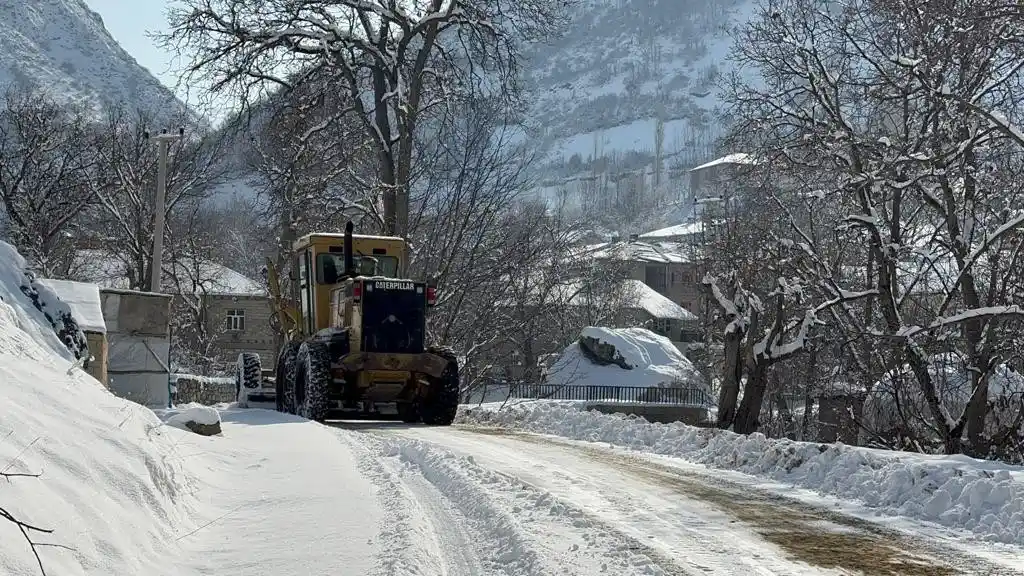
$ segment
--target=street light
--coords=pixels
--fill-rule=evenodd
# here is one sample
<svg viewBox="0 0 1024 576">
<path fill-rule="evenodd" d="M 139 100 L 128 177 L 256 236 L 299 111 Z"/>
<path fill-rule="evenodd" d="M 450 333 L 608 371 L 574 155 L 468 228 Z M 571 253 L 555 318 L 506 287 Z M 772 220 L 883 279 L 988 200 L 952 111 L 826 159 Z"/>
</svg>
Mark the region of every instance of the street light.
<svg viewBox="0 0 1024 576">
<path fill-rule="evenodd" d="M 168 133 L 165 128 L 159 135 L 151 136 L 148 131 L 144 134 L 146 138 L 157 142 L 159 155 L 158 162 L 157 188 L 154 206 L 154 232 L 150 287 L 150 292 L 161 292 L 162 259 L 165 205 L 166 201 L 166 179 L 169 144 L 182 138 L 184 133 L 184 128 L 179 128 L 177 134 Z"/>
</svg>

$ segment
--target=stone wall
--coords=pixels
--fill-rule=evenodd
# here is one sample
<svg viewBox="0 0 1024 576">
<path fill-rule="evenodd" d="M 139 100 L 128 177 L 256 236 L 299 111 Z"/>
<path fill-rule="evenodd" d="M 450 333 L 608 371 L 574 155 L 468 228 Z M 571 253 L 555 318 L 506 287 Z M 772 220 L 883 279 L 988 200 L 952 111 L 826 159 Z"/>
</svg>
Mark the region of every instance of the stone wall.
<svg viewBox="0 0 1024 576">
<path fill-rule="evenodd" d="M 236 385 L 232 379 L 215 379 L 196 377 L 192 377 L 185 375 L 177 375 L 172 378 L 175 385 L 174 404 L 198 403 L 205 405 L 212 405 L 220 403 L 229 403 L 236 401 Z"/>
</svg>

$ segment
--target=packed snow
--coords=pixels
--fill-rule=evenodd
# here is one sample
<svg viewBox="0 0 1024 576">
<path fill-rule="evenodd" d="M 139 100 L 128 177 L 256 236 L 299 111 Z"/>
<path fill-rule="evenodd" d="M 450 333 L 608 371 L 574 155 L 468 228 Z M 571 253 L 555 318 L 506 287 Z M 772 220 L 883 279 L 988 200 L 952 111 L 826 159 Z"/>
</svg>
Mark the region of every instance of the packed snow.
<svg viewBox="0 0 1024 576">
<path fill-rule="evenodd" d="M 768 438 L 758 433 L 747 436 L 721 430 L 689 426 L 681 423 L 659 424 L 632 417 L 587 411 L 575 404 L 542 401 L 505 406 L 462 407 L 458 418 L 460 423 L 515 429 L 585 441 L 606 443 L 639 451 L 681 458 L 717 469 L 733 470 L 852 501 L 882 513 L 903 516 L 969 532 L 985 540 L 1024 546 L 1024 468 L 959 456 L 933 456 L 868 449 L 837 444 L 820 444 Z"/>
<path fill-rule="evenodd" d="M 566 347 L 546 372 L 545 384 L 557 386 L 611 386 L 649 388 L 660 387 L 682 387 L 705 388 L 705 382 L 694 366 L 675 346 L 669 339 L 643 328 L 622 328 L 586 327 L 580 337 L 588 337 L 613 346 L 617 352 L 631 369 L 626 369 L 615 364 L 601 365 L 592 362 L 584 353 L 578 341 Z"/>
</svg>

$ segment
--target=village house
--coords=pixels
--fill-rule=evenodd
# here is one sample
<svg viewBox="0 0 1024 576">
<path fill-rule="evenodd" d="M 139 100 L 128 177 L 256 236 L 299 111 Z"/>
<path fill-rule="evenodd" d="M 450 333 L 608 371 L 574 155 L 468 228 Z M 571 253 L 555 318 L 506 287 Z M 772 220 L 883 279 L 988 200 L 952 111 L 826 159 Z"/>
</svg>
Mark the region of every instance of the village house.
<svg viewBox="0 0 1024 576">
<path fill-rule="evenodd" d="M 203 324 L 209 337 L 210 353 L 218 359 L 213 368 L 218 371 L 231 371 L 239 353 L 246 351 L 259 353 L 264 369 L 274 369 L 277 353 L 277 341 L 271 325 L 272 303 L 267 291 L 261 284 L 226 266 L 210 261 L 196 261 L 181 259 L 165 272 L 162 291 L 174 297 L 173 307 L 181 314 L 182 307 L 198 307 L 197 317 Z M 84 279 L 98 284 L 101 288 L 126 289 L 129 283 L 127 277 L 117 261 L 105 256 L 100 250 L 89 250 L 82 256 L 92 264 L 83 270 Z"/>
</svg>

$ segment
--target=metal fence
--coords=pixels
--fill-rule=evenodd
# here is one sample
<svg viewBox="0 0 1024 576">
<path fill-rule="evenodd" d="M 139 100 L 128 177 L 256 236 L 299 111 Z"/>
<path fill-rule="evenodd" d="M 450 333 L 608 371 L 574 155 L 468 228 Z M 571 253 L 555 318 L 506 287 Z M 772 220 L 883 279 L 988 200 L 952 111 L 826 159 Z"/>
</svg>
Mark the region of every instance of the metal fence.
<svg viewBox="0 0 1024 576">
<path fill-rule="evenodd" d="M 667 404 L 693 406 L 706 406 L 710 403 L 706 391 L 698 388 L 660 387 L 640 387 L 606 386 L 523 384 L 518 384 L 511 387 L 511 397 L 525 399 L 548 399 L 590 401 L 605 401 Z"/>
</svg>

